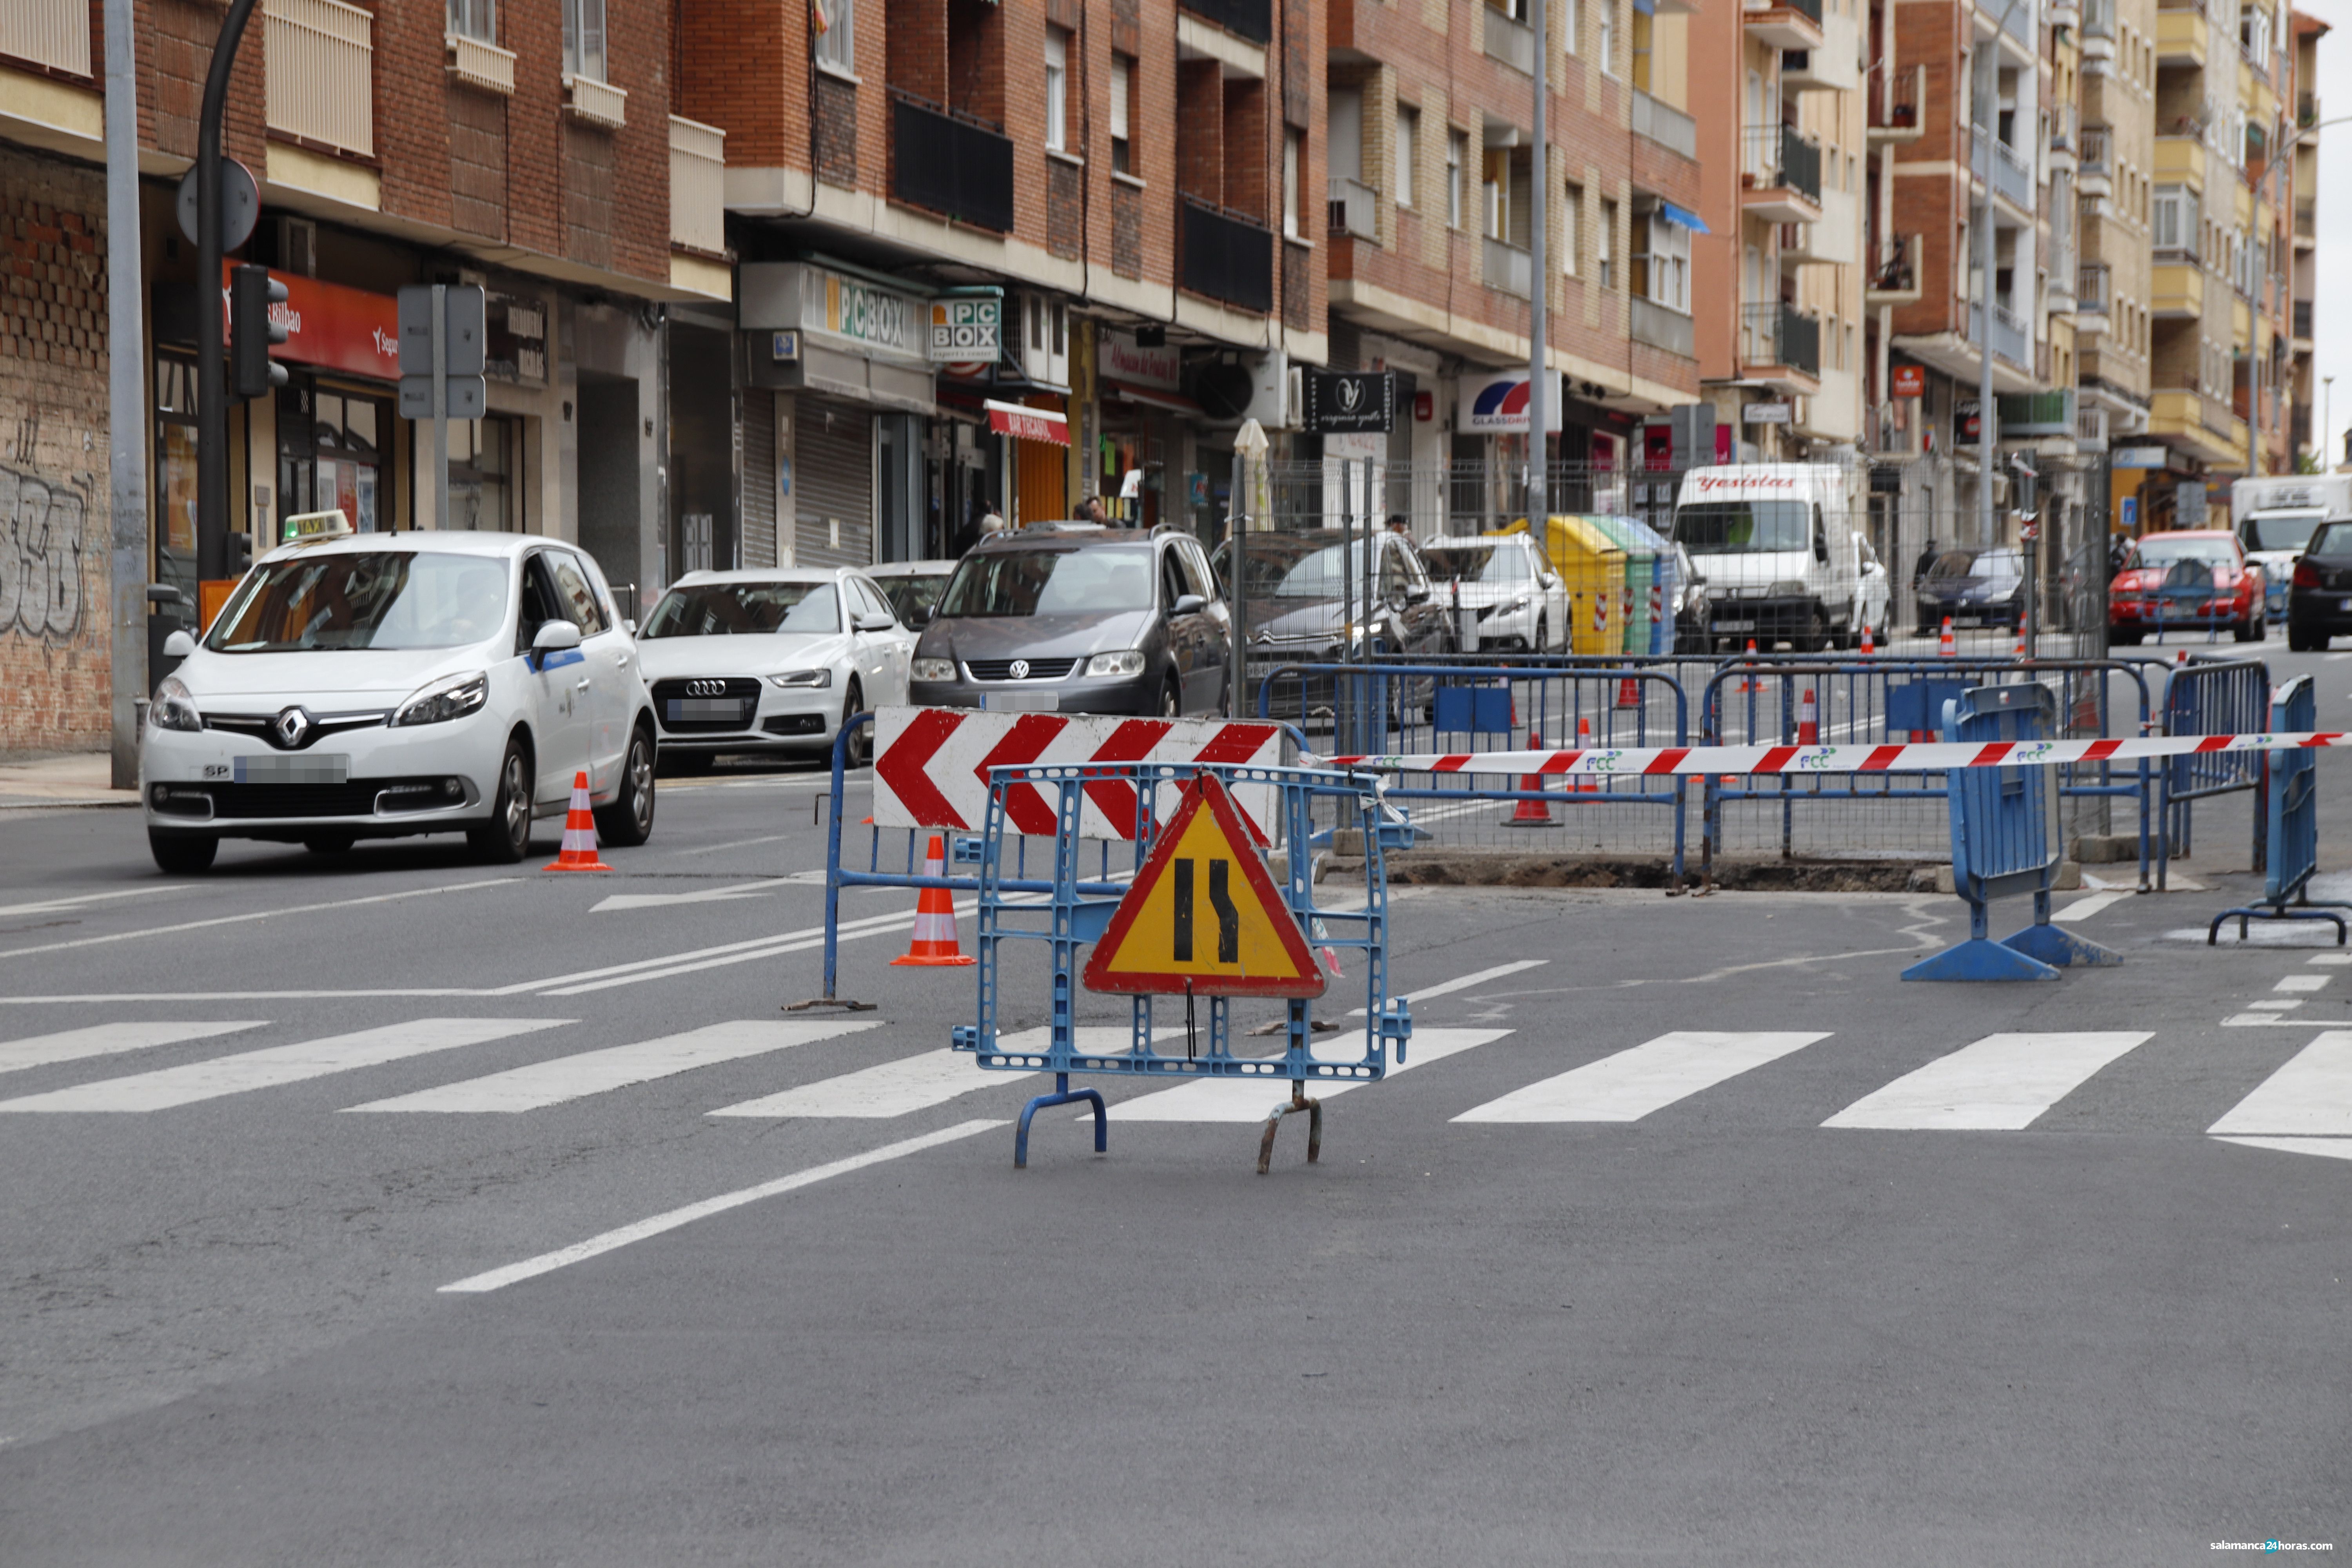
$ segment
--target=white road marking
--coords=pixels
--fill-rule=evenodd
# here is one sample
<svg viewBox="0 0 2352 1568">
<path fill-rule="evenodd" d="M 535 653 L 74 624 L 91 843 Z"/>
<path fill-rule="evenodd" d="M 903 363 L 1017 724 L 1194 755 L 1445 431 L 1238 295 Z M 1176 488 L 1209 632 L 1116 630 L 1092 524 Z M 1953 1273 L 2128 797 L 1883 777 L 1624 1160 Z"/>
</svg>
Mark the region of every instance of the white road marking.
<svg viewBox="0 0 2352 1568">
<path fill-rule="evenodd" d="M 719 1213 L 1005 1125 L 1003 1121 L 973 1120 L 756 1185 L 706 1200 L 606 1232 L 564 1248 L 479 1274 L 440 1288 L 440 1293 L 477 1293 L 491 1291 L 603 1254 Z"/>
<path fill-rule="evenodd" d="M 1547 964 L 1549 960 L 1535 959 L 1518 961 L 1499 965 L 1414 991 L 1399 998 L 1410 1004 L 1418 1004 L 1528 970 Z M 1365 1017 L 1367 1010 L 1360 1007 L 1352 1010 L 1348 1016 Z"/>
<path fill-rule="evenodd" d="M 2227 1136 L 2217 1141 L 2239 1145 L 2352 1161 L 2352 1140 L 2320 1138 L 2242 1136 Z"/>
<path fill-rule="evenodd" d="M 2322 1032 L 2298 1054 L 2288 1060 L 2207 1131 L 2213 1134 L 2352 1135 L 2352 1029 Z"/>
<path fill-rule="evenodd" d="M 0 959 L 86 947 L 207 928 L 381 903 L 511 884 L 522 879 L 492 878 L 302 906 L 277 906 L 237 914 L 0 951 Z"/>
<path fill-rule="evenodd" d="M 2117 902 L 2125 901 L 2136 895 L 2129 889 L 2116 889 L 2096 892 L 2069 903 L 2053 913 L 2053 921 L 2066 922 L 2081 921 Z"/>
<path fill-rule="evenodd" d="M 2298 1009 L 2304 1005 L 2301 999 L 2258 999 L 2246 1005 L 2252 1009 L 2283 1012 Z"/>
<path fill-rule="evenodd" d="M 2328 952 L 2312 955 L 2305 963 L 2313 965 L 2334 966 L 2352 965 L 2352 952 Z"/>
<path fill-rule="evenodd" d="M 949 1101 L 977 1090 L 1028 1081 L 1044 1075 L 981 1069 L 971 1054 L 940 1048 L 712 1110 L 713 1117 L 890 1119 Z M 1090 1049 L 1113 1050 L 1124 1047 L 1129 1034 L 1126 1028 L 1081 1026 L 1080 1044 Z M 1014 1051 L 1044 1049 L 1049 1032 L 1039 1028 L 1000 1037 L 1000 1047 Z"/>
<path fill-rule="evenodd" d="M 592 907 L 590 912 L 604 912 L 763 897 L 774 889 L 788 884 L 792 879 L 771 879 L 712 889 L 666 894 L 617 894 L 609 896 Z"/>
<path fill-rule="evenodd" d="M 818 948 L 824 944 L 822 927 L 787 941 L 689 962 L 655 961 L 666 966 L 548 990 L 537 984 L 529 989 L 551 997 L 566 997 Z M 915 915 L 910 911 L 841 924 L 838 940 L 845 942 L 864 937 L 912 929 Z M 959 920 L 971 916 L 979 906 L 976 899 L 954 905 Z"/>
<path fill-rule="evenodd" d="M 2326 989 L 2333 977 L 2323 974 L 2307 974 L 2298 973 L 2286 975 L 2276 982 L 2273 990 L 2284 993 L 2314 993 Z"/>
<path fill-rule="evenodd" d="M 1826 1032 L 1673 1032 L 1561 1074 L 1534 1083 L 1453 1118 L 1462 1122 L 1629 1122 L 1830 1037 Z"/>
<path fill-rule="evenodd" d="M 187 1022 L 139 1020 L 107 1024 L 0 1042 L 0 1073 L 200 1039 L 265 1026 L 267 1020 Z"/>
<path fill-rule="evenodd" d="M 2221 1027 L 2241 1027 L 2271 1026 L 2308 1026 L 2308 1021 L 2291 1018 L 2286 1015 L 2301 1007 L 2304 1004 L 2295 1000 L 2262 1000 L 2247 1004 L 2249 1010 L 2233 1015 L 2221 1020 Z"/>
<path fill-rule="evenodd" d="M 729 1061 L 880 1026 L 879 1021 L 732 1021 L 635 1044 L 569 1055 L 498 1073 L 348 1108 L 351 1112 L 513 1113 L 535 1110 Z"/>
<path fill-rule="evenodd" d="M 262 1049 L 146 1073 L 113 1079 L 0 1102 L 0 1111 L 145 1112 L 268 1088 L 570 1024 L 575 1019 L 427 1018 L 297 1044 Z"/>
<path fill-rule="evenodd" d="M 778 842 L 795 837 L 793 833 L 770 835 L 674 851 L 674 856 L 677 858 L 695 857 Z"/>
<path fill-rule="evenodd" d="M 109 900 L 186 890 L 186 885 L 161 885 L 62 897 L 11 905 L 0 905 L 0 917 L 50 912 Z"/>
<path fill-rule="evenodd" d="M 1291 1082 L 1277 1070 L 1264 1077 L 1195 1079 L 1118 1103 L 1111 1111 L 1117 1121 L 1203 1122 L 1263 1122 L 1275 1103 L 1286 1099 Z M 1418 1028 L 1409 1042 L 1406 1061 L 1389 1065 L 1388 1078 L 1507 1037 L 1513 1030 L 1496 1028 Z M 1327 1102 L 1335 1096 L 1368 1086 L 1368 1080 L 1309 1080 L 1307 1093 Z"/>
<path fill-rule="evenodd" d="M 2022 1131 L 2105 1067 L 2153 1037 L 2148 1032 L 2105 1032 L 1998 1034 L 1980 1039 L 1890 1082 L 1822 1123 L 1825 1128 Z"/>
</svg>

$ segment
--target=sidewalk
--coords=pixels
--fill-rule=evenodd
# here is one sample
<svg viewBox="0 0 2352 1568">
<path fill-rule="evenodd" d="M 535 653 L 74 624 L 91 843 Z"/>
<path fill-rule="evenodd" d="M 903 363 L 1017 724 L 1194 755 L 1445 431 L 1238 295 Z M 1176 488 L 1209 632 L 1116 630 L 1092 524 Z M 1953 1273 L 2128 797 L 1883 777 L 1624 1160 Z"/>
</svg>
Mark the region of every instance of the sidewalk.
<svg viewBox="0 0 2352 1568">
<path fill-rule="evenodd" d="M 22 763 L 0 763 L 0 810 L 68 806 L 136 806 L 140 798 L 135 789 L 117 790 L 110 787 L 111 760 L 109 752 L 76 753 Z"/>
</svg>

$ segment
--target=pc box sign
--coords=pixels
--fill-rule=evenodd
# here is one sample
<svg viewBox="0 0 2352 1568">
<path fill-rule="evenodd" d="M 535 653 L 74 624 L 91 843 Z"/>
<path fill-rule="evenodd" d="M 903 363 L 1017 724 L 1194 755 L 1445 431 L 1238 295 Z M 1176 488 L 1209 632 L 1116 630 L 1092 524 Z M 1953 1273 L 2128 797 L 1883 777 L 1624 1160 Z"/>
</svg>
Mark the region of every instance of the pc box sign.
<svg viewBox="0 0 2352 1568">
<path fill-rule="evenodd" d="M 1465 378 L 1461 382 L 1457 408 L 1457 429 L 1466 432 L 1525 435 L 1529 429 L 1529 384 L 1527 374 L 1505 373 L 1482 378 Z M 1545 427 L 1548 434 L 1562 431 L 1562 398 L 1556 395 L 1546 401 Z"/>
</svg>

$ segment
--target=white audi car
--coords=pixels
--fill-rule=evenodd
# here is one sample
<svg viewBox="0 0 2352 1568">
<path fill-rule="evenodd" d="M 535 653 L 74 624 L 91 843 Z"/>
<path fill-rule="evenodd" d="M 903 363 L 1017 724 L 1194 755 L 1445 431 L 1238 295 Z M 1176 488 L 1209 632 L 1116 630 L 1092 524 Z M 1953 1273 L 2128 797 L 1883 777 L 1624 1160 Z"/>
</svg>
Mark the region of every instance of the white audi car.
<svg viewBox="0 0 2352 1568">
<path fill-rule="evenodd" d="M 192 875 L 210 866 L 223 837 L 299 842 L 320 853 L 341 853 L 360 838 L 464 831 L 480 858 L 512 863 L 529 852 L 533 820 L 565 813 L 576 773 L 587 772 L 603 843 L 629 846 L 647 838 L 655 813 L 656 731 L 635 645 L 593 560 L 561 542 L 524 535 L 417 531 L 353 535 L 343 531 L 288 544 L 264 556 L 241 581 L 201 641 L 175 632 L 165 648 L 184 661 L 155 689 L 141 738 L 140 780 L 152 850 L 166 872 Z"/>
<path fill-rule="evenodd" d="M 1562 580 L 1529 535 L 1517 534 L 1430 539 L 1420 547 L 1441 603 L 1457 603 L 1475 611 L 1479 647 L 1544 653 L 1567 650 L 1571 645 L 1570 605 Z"/>
<path fill-rule="evenodd" d="M 914 637 L 901 625 L 886 595 L 867 575 L 853 569 L 777 569 L 688 573 L 665 594 L 637 633 L 646 678 L 650 684 L 663 756 L 691 770 L 723 753 L 822 754 L 857 713 L 906 701 Z M 851 743 L 853 765 L 864 765 L 871 747 L 871 725 L 859 728 Z"/>
</svg>

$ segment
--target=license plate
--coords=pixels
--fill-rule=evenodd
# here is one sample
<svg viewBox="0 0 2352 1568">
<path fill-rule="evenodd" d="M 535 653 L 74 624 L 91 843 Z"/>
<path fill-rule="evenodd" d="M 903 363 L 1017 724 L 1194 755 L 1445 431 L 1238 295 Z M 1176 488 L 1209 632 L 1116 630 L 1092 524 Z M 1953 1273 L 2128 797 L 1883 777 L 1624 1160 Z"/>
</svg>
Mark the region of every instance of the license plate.
<svg viewBox="0 0 2352 1568">
<path fill-rule="evenodd" d="M 1024 712 L 1052 712 L 1059 710 L 1058 695 L 1051 692 L 992 692 L 982 694 L 982 704 L 985 710 Z"/>
<path fill-rule="evenodd" d="M 690 699 L 669 700 L 669 718 L 671 721 L 708 721 L 717 720 L 741 721 L 744 703 L 737 699 Z"/>
<path fill-rule="evenodd" d="M 2341 608 L 2347 613 L 2352 613 L 2352 598 L 2347 598 L 2342 601 Z"/>
<path fill-rule="evenodd" d="M 1719 619 L 1714 623 L 1717 630 L 1731 631 L 1745 631 L 1756 629 L 1757 624 L 1754 619 Z"/>
<path fill-rule="evenodd" d="M 233 763 L 233 781 L 238 784 L 340 784 L 348 782 L 350 761 L 349 754 L 313 753 L 284 756 L 269 755 L 236 757 Z"/>
</svg>

